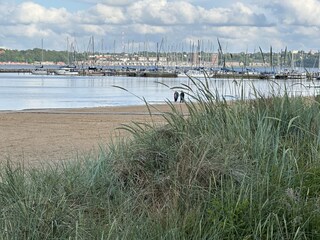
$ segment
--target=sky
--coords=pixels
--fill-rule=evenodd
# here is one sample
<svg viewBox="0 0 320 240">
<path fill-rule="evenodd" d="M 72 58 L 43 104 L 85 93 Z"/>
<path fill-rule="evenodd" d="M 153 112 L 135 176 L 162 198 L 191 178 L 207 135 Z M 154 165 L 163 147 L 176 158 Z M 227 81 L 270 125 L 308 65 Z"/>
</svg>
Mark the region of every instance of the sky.
<svg viewBox="0 0 320 240">
<path fill-rule="evenodd" d="M 267 53 L 272 45 L 273 51 L 290 50 L 320 51 L 320 0 L 222 0 L 97 0 L 32 0 L 28 1 L 20 0 L 0 0 L 0 47 L 21 50 L 39 48 L 54 50 L 67 50 L 71 48 L 77 51 L 87 51 L 93 48 L 97 51 L 106 52 L 120 51 L 131 52 L 141 50 L 156 51 L 157 47 L 159 51 L 191 51 L 194 47 L 199 45 L 202 50 L 217 52 L 218 48 L 218 38 L 223 50 L 229 52 L 257 52 L 260 48 Z"/>
</svg>

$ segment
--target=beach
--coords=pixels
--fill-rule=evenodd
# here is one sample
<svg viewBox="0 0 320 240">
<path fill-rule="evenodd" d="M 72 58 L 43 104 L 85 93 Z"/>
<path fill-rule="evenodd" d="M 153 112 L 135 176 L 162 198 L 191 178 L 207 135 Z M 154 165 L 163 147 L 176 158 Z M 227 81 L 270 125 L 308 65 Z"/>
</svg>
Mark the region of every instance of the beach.
<svg viewBox="0 0 320 240">
<path fill-rule="evenodd" d="M 0 112 L 0 163 L 5 163 L 9 160 L 14 163 L 22 163 L 26 166 L 34 166 L 49 163 L 54 163 L 64 161 L 71 161 L 80 158 L 89 157 L 98 157 L 100 149 L 106 149 L 111 142 L 115 142 L 124 137 L 129 137 L 130 133 L 122 129 L 117 129 L 124 124 L 130 124 L 133 122 L 153 122 L 160 125 L 164 123 L 163 113 L 171 110 L 169 106 L 165 105 L 152 105 L 151 108 L 152 115 L 150 116 L 147 106 L 132 106 L 110 107 L 87 108 L 75 109 L 47 109 L 12 111 L 4 111 Z M 175 106 L 181 111 L 185 112 L 186 108 L 184 104 L 176 104 Z"/>
</svg>

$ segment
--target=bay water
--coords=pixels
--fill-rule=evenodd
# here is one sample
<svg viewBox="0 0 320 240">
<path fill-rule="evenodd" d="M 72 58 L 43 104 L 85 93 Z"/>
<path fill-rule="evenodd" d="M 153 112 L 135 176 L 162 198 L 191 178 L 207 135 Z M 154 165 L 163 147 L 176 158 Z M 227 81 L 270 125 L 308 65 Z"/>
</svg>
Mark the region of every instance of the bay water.
<svg viewBox="0 0 320 240">
<path fill-rule="evenodd" d="M 177 87 L 188 86 L 195 89 L 190 79 L 186 78 L 145 78 L 131 77 L 109 76 L 61 76 L 53 75 L 39 76 L 30 74 L 2 73 L 0 76 L 0 110 L 46 109 L 49 108 L 78 108 L 108 106 L 120 106 L 141 105 L 145 104 L 144 100 L 152 104 L 158 104 L 163 103 L 168 100 L 173 101 L 173 94 Z M 209 79 L 208 82 L 211 90 L 228 100 L 244 98 L 254 98 L 257 94 L 265 96 L 272 94 L 282 94 L 286 91 L 291 96 L 301 96 L 317 95 L 320 90 L 320 82 L 303 79 L 291 80 L 263 80 L 257 79 L 251 80 L 229 79 Z M 188 101 L 188 92 L 185 97 Z M 199 81 L 204 81 L 204 79 L 199 79 Z"/>
</svg>

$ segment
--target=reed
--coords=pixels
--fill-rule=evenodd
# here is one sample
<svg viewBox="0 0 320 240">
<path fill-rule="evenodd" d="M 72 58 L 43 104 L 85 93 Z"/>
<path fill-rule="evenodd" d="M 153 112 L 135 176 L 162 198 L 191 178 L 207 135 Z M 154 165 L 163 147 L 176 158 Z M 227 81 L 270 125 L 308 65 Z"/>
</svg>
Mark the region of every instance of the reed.
<svg viewBox="0 0 320 240">
<path fill-rule="evenodd" d="M 206 239 L 320 239 L 319 197 L 320 193 L 320 166 L 319 155 L 320 127 L 319 102 L 286 96 L 263 97 L 255 90 L 257 100 L 228 102 L 211 89 L 209 79 L 202 82 L 191 78 L 194 88 L 182 86 L 188 92 L 190 101 L 185 102 L 189 112 L 189 117 L 184 116 L 173 103 L 168 102 L 172 111 L 165 114 L 165 124 L 160 126 L 153 123 L 134 123 L 123 127 L 132 133 L 130 139 L 114 141 L 107 149 L 102 148 L 98 159 L 85 158 L 60 166 L 47 166 L 35 169 L 24 169 L 23 165 L 13 168 L 9 162 L 1 169 L 0 200 L 1 212 L 0 219 L 0 239 Z"/>
</svg>

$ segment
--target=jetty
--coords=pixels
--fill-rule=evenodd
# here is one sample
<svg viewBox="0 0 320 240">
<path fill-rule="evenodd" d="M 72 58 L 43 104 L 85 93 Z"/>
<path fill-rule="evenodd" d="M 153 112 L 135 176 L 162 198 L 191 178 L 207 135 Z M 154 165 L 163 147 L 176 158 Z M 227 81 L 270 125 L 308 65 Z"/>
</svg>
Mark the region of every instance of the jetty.
<svg viewBox="0 0 320 240">
<path fill-rule="evenodd" d="M 32 71 L 32 69 L 24 68 L 0 68 L 0 73 L 31 73 Z"/>
</svg>

